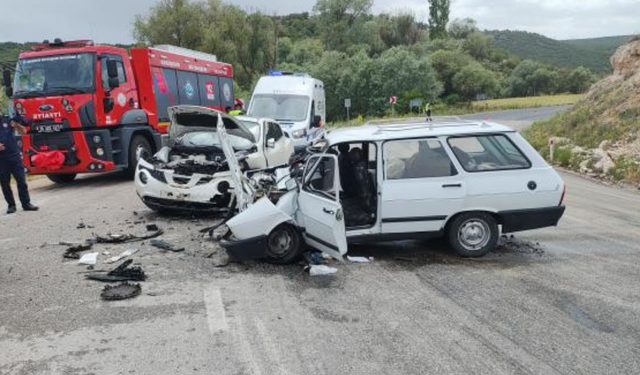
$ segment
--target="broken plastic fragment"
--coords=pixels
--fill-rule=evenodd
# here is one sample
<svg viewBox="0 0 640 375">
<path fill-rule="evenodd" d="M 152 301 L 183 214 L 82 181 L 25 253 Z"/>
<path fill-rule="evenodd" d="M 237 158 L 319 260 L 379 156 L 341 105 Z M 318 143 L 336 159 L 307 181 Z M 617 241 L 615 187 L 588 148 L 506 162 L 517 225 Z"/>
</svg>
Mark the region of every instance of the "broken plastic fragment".
<svg viewBox="0 0 640 375">
<path fill-rule="evenodd" d="M 365 257 L 357 256 L 347 256 L 347 258 L 350 262 L 355 263 L 369 263 L 374 259 Z"/>
<path fill-rule="evenodd" d="M 311 276 L 336 274 L 338 270 L 339 269 L 331 267 L 324 265 L 311 265 L 309 268 L 309 273 Z"/>
<path fill-rule="evenodd" d="M 177 246 L 166 241 L 154 239 L 150 241 L 150 244 L 155 247 L 160 249 L 169 251 L 176 252 L 184 251 L 186 249 L 183 247 Z"/>
<path fill-rule="evenodd" d="M 104 262 L 108 264 L 116 262 L 122 259 L 132 255 L 138 251 L 140 249 L 132 248 L 126 250 L 120 254 L 116 256 L 109 258 Z"/>
<path fill-rule="evenodd" d="M 103 290 L 101 294 L 101 298 L 105 300 L 122 300 L 135 297 L 141 294 L 141 288 L 140 284 L 133 284 L 126 282 L 114 286 L 106 285 Z"/>
<path fill-rule="evenodd" d="M 95 265 L 97 261 L 97 258 L 98 254 L 96 251 L 95 253 L 91 253 L 85 254 L 80 258 L 79 263 L 80 264 L 91 265 Z"/>
</svg>

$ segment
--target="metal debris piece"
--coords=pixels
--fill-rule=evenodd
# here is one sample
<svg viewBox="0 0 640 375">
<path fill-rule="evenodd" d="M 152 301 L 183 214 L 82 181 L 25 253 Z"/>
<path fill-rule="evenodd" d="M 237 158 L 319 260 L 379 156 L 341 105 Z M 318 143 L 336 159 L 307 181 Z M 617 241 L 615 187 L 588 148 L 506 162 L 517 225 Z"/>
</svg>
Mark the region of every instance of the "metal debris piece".
<svg viewBox="0 0 640 375">
<path fill-rule="evenodd" d="M 140 284 L 132 284 L 127 282 L 123 282 L 114 286 L 110 285 L 106 285 L 103 289 L 100 295 L 102 299 L 110 301 L 118 300 L 122 300 L 126 299 L 133 298 L 141 294 L 141 288 Z"/>
<path fill-rule="evenodd" d="M 163 240 L 153 239 L 150 242 L 151 246 L 162 249 L 163 250 L 175 252 L 180 252 L 185 250 L 185 248 L 184 247 L 180 247 Z"/>
<path fill-rule="evenodd" d="M 105 282 L 134 281 L 146 281 L 146 275 L 140 266 L 128 267 L 132 264 L 133 260 L 129 259 L 121 264 L 121 265 L 112 270 L 107 272 L 103 271 L 96 271 L 85 275 L 86 278 Z"/>
<path fill-rule="evenodd" d="M 130 234 L 122 233 L 124 234 L 108 234 L 105 236 L 96 236 L 96 243 L 108 243 L 112 244 L 123 243 L 136 242 L 158 237 L 162 235 L 165 232 L 161 229 L 147 235 L 138 236 Z"/>
</svg>

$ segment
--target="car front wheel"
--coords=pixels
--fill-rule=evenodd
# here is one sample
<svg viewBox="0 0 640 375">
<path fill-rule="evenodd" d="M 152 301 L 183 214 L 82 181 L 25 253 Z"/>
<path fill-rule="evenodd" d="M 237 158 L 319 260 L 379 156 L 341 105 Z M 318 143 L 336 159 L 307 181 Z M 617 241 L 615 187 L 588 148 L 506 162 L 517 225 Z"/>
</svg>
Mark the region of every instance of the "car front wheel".
<svg viewBox="0 0 640 375">
<path fill-rule="evenodd" d="M 475 258 L 484 256 L 496 246 L 499 236 L 499 230 L 498 225 L 494 217 L 487 213 L 477 212 L 479 213 L 465 213 L 458 216 L 453 221 L 448 227 L 447 236 L 449 244 L 458 255 L 462 257 Z"/>
<path fill-rule="evenodd" d="M 267 261 L 274 264 L 289 264 L 298 260 L 301 254 L 302 244 L 302 239 L 299 231 L 293 226 L 289 224 L 281 224 L 273 230 L 270 233 L 265 244 L 266 248 Z"/>
</svg>

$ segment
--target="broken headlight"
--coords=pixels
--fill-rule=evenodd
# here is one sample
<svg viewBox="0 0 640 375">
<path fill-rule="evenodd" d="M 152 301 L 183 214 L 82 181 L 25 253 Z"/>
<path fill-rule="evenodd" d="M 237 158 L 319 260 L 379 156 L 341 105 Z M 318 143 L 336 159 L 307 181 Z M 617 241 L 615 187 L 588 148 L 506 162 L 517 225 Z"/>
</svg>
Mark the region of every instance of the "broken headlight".
<svg viewBox="0 0 640 375">
<path fill-rule="evenodd" d="M 164 183 L 168 183 L 167 182 L 164 172 L 160 170 L 152 169 L 142 166 L 140 166 L 140 169 L 148 172 L 154 179 Z M 140 179 L 142 183 L 146 184 L 148 182 L 142 179 L 142 177 L 145 174 L 141 172 L 140 175 Z"/>
</svg>

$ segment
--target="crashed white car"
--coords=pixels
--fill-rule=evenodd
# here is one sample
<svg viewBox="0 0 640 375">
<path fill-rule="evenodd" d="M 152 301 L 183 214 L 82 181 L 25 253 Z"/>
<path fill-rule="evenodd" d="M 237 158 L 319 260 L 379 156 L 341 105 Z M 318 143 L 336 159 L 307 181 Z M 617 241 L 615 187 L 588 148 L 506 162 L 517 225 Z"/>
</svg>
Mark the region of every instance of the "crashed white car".
<svg viewBox="0 0 640 375">
<path fill-rule="evenodd" d="M 231 154 L 241 170 L 261 169 L 274 166 L 287 165 L 294 152 L 293 144 L 274 120 L 240 116 L 234 117 L 209 108 L 194 106 L 176 106 L 168 109 L 171 121 L 169 129 L 169 143 L 152 157 L 144 157 L 140 159 L 135 176 L 136 191 L 144 203 L 150 208 L 158 211 L 209 212 L 225 209 L 230 203 L 234 184 L 222 143 L 220 131 L 224 130 Z"/>
<path fill-rule="evenodd" d="M 417 238 L 445 237 L 454 251 L 462 257 L 482 257 L 495 247 L 500 234 L 529 230 L 557 225 L 565 210 L 563 203 L 565 183 L 527 141 L 512 129 L 495 123 L 457 121 L 421 124 L 366 125 L 358 128 L 340 129 L 328 132 L 320 152 L 309 157 L 300 180 L 291 179 L 285 192 L 270 189 L 271 193 L 253 202 L 250 191 L 239 199 L 241 212 L 226 223 L 231 235 L 221 243 L 232 257 L 242 258 L 248 252 L 275 263 L 289 263 L 297 260 L 307 245 L 340 259 L 347 251 L 348 243 L 369 242 Z"/>
</svg>

